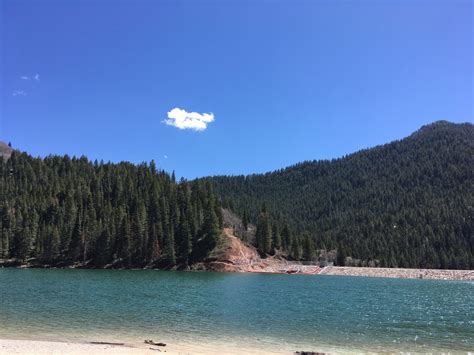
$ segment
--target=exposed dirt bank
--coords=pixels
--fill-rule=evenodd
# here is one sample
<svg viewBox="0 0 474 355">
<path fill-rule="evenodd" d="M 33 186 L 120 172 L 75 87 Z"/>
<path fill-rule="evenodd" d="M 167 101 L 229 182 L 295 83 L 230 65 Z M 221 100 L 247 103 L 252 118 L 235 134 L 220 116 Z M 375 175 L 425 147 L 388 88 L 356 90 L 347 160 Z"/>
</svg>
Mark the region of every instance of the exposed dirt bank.
<svg viewBox="0 0 474 355">
<path fill-rule="evenodd" d="M 208 262 L 202 263 L 195 266 L 195 270 L 201 270 L 225 272 L 248 272 L 271 273 L 304 273 L 317 274 L 321 269 L 317 266 L 303 265 L 299 262 L 289 261 L 279 256 L 269 256 L 262 259 L 256 249 L 256 248 L 246 243 L 234 236 L 232 228 L 224 228 L 224 238 L 221 245 Z"/>
</svg>

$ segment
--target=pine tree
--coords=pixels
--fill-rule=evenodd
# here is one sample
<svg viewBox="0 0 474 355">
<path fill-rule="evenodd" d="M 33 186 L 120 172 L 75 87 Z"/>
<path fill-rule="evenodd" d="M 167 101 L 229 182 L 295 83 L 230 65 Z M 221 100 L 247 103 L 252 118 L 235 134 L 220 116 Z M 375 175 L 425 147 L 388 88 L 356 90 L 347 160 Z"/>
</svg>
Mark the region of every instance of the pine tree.
<svg viewBox="0 0 474 355">
<path fill-rule="evenodd" d="M 272 238 L 272 249 L 275 251 L 280 250 L 282 246 L 282 241 L 277 224 L 274 224 L 272 228 L 272 233 L 273 231 Z"/>
<path fill-rule="evenodd" d="M 313 239 L 308 235 L 305 235 L 304 238 L 303 255 L 303 259 L 309 261 L 310 261 L 314 260 L 315 254 L 316 253 Z"/>
<path fill-rule="evenodd" d="M 50 226 L 45 227 L 43 231 L 43 252 L 41 257 L 46 263 L 51 263 L 55 261 L 59 255 L 59 249 L 60 243 L 59 238 L 59 234 L 58 230 L 56 226 Z"/>
<path fill-rule="evenodd" d="M 203 243 L 207 251 L 214 249 L 217 244 L 219 240 L 220 234 L 219 221 L 217 216 L 215 210 L 212 199 L 210 198 L 206 207 L 204 211 L 204 221 L 201 233 L 203 236 Z"/>
<path fill-rule="evenodd" d="M 291 233 L 289 228 L 287 224 L 285 224 L 282 231 L 281 236 L 282 242 L 282 246 L 284 250 L 290 250 L 291 246 Z"/>
<path fill-rule="evenodd" d="M 242 224 L 244 231 L 248 231 L 248 223 L 249 223 L 248 219 L 247 210 L 244 210 L 243 216 L 242 219 Z"/>
<path fill-rule="evenodd" d="M 341 243 L 340 242 L 337 249 L 336 264 L 336 265 L 340 266 L 344 266 L 345 264 L 345 259 L 346 257 L 345 252 L 343 248 Z"/>
<path fill-rule="evenodd" d="M 60 255 L 60 239 L 59 232 L 57 226 L 53 226 L 50 237 L 51 239 L 51 255 L 53 260 L 57 260 Z"/>
<path fill-rule="evenodd" d="M 147 255 L 146 259 L 147 263 L 153 263 L 159 257 L 160 249 L 158 239 L 158 232 L 157 230 L 158 226 L 161 230 L 161 224 L 152 224 L 150 230 L 149 228 L 149 233 L 147 249 Z"/>
<path fill-rule="evenodd" d="M 10 255 L 9 252 L 10 248 L 9 243 L 9 230 L 5 228 L 2 229 L 1 239 L 2 245 L 1 243 L 0 257 L 6 259 L 8 259 Z"/>
<path fill-rule="evenodd" d="M 265 205 L 263 205 L 258 219 L 256 234 L 256 246 L 260 253 L 267 254 L 271 252 L 272 240 L 272 235 L 269 217 L 267 210 Z"/>
<path fill-rule="evenodd" d="M 185 215 L 186 214 L 181 214 L 180 218 L 179 229 L 179 244 L 178 253 L 180 258 L 184 261 L 187 266 L 189 262 L 189 257 L 192 251 L 192 236 L 189 229 L 188 220 Z"/>
<path fill-rule="evenodd" d="M 80 216 L 78 215 L 75 223 L 70 243 L 68 247 L 69 252 L 69 256 L 75 261 L 80 259 L 79 258 L 82 252 L 83 236 L 81 221 Z"/>
<path fill-rule="evenodd" d="M 175 265 L 176 263 L 175 245 L 174 230 L 173 225 L 170 224 L 165 232 L 165 240 L 164 244 L 166 261 L 167 261 L 169 265 Z"/>
<path fill-rule="evenodd" d="M 131 232 L 129 218 L 125 215 L 122 220 L 119 234 L 118 234 L 116 242 L 118 244 L 116 245 L 117 251 L 117 256 L 122 259 L 125 265 L 129 266 L 131 263 Z"/>
<path fill-rule="evenodd" d="M 302 256 L 301 245 L 301 243 L 300 238 L 296 237 L 293 237 L 291 243 L 291 257 L 295 260 L 300 260 Z"/>
<path fill-rule="evenodd" d="M 24 221 L 21 212 L 18 211 L 16 218 L 14 220 L 15 225 L 13 231 L 13 240 L 11 248 L 11 252 L 12 256 L 21 260 L 25 261 L 28 255 L 29 235 L 24 225 Z"/>
<path fill-rule="evenodd" d="M 95 253 L 94 262 L 97 267 L 102 267 L 106 265 L 109 259 L 109 244 L 110 234 L 107 228 L 104 228 L 101 233 L 99 237 L 97 238 L 95 248 L 94 247 Z"/>
<path fill-rule="evenodd" d="M 131 228 L 131 250 L 133 250 L 132 257 L 134 264 L 137 265 L 141 264 L 144 260 L 147 235 L 146 212 L 143 202 L 138 203 L 134 203 L 136 207 L 133 213 Z"/>
<path fill-rule="evenodd" d="M 175 243 L 174 234 L 174 229 L 173 224 L 169 216 L 170 207 L 167 202 L 163 197 L 161 200 L 161 208 L 162 214 L 161 221 L 162 219 L 163 240 L 164 258 L 166 262 L 170 265 L 176 265 Z"/>
</svg>

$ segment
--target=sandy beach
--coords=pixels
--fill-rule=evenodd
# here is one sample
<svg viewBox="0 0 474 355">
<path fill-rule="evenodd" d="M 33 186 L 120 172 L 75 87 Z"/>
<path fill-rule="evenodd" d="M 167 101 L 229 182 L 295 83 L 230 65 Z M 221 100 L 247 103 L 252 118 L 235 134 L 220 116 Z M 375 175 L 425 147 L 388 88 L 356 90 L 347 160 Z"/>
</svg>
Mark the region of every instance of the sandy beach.
<svg viewBox="0 0 474 355">
<path fill-rule="evenodd" d="M 0 339 L 0 354 L 45 355 L 52 355 L 69 354 L 73 355 L 94 354 L 121 354 L 125 355 L 132 354 L 136 355 L 143 354 L 148 354 L 155 352 L 145 348 L 139 348 L 127 346 L 100 345 L 83 343 L 65 342 L 42 341 L 32 340 L 20 340 Z M 174 354 L 174 352 L 166 350 L 168 354 Z"/>
<path fill-rule="evenodd" d="M 188 345 L 177 345 L 169 344 L 165 347 L 152 346 L 145 344 L 127 344 L 122 345 L 94 344 L 87 343 L 33 340 L 4 339 L 0 339 L 0 354 L 29 355 L 83 355 L 106 354 L 131 355 L 145 355 L 164 353 L 172 355 L 199 354 L 207 354 L 211 355 L 224 354 L 234 355 L 241 354 L 249 354 L 253 355 L 262 354 L 291 354 L 292 352 L 275 349 L 275 351 L 262 351 L 262 349 L 240 348 L 234 348 L 224 345 L 198 345 L 194 346 Z"/>
</svg>

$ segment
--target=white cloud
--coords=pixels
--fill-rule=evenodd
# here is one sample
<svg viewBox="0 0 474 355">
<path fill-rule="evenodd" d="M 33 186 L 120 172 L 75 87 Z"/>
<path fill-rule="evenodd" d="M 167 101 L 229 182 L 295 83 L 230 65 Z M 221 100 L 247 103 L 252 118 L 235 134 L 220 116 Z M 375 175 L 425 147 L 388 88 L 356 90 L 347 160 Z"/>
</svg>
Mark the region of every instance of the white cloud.
<svg viewBox="0 0 474 355">
<path fill-rule="evenodd" d="M 28 94 L 25 91 L 21 90 L 14 90 L 12 94 L 12 96 L 25 96 Z"/>
<path fill-rule="evenodd" d="M 165 158 L 163 159 L 168 159 L 168 156 L 166 155 L 162 156 Z"/>
<path fill-rule="evenodd" d="M 208 124 L 214 121 L 214 113 L 205 113 L 201 114 L 196 112 L 188 112 L 179 108 L 175 108 L 167 113 L 168 119 L 163 120 L 162 122 L 168 125 L 173 126 L 180 129 L 190 129 L 198 131 L 202 131 L 206 129 Z"/>
<path fill-rule="evenodd" d="M 37 81 L 40 81 L 40 77 L 38 73 L 37 73 L 32 77 L 25 75 L 20 76 L 20 79 L 25 80 L 29 80 L 33 79 Z"/>
</svg>

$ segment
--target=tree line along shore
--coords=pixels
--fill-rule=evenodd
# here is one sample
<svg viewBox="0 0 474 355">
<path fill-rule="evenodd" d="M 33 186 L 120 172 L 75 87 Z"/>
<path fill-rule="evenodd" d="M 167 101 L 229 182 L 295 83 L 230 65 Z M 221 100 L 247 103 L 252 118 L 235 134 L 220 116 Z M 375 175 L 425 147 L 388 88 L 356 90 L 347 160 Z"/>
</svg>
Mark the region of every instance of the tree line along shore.
<svg viewBox="0 0 474 355">
<path fill-rule="evenodd" d="M 243 225 L 240 218 L 222 208 L 222 200 L 214 192 L 213 184 L 209 181 L 181 179 L 178 183 L 174 175 L 158 169 L 153 161 L 149 164 L 91 162 L 84 157 L 78 158 L 51 156 L 44 158 L 34 158 L 25 153 L 12 150 L 6 159 L 0 159 L 0 257 L 2 266 L 14 266 L 25 265 L 33 267 L 144 268 L 175 269 L 189 269 L 195 264 L 208 259 L 223 237 L 224 220 L 224 216 L 230 213 Z M 257 227 L 244 221 L 246 240 L 256 245 L 263 256 L 276 253 L 292 258 L 290 248 L 295 245 L 299 246 L 297 260 L 302 260 L 305 256 L 314 257 L 315 251 L 312 243 L 302 246 L 300 236 L 286 231 L 281 239 L 279 234 L 269 232 L 269 214 L 262 212 Z"/>
<path fill-rule="evenodd" d="M 5 266 L 14 263 L 42 266 L 65 267 L 190 269 L 196 264 L 209 260 L 221 243 L 224 227 L 231 227 L 241 240 L 255 247 L 262 258 L 279 257 L 292 261 L 332 262 L 336 266 L 408 268 L 415 269 L 474 269 L 474 213 L 472 202 L 474 195 L 474 126 L 470 124 L 456 124 L 438 122 L 424 127 L 405 139 L 330 161 L 305 162 L 272 173 L 231 177 L 219 176 L 186 181 L 157 168 L 154 162 L 138 164 L 93 162 L 84 157 L 54 156 L 34 158 L 5 144 L 0 145 L 0 258 Z"/>
</svg>

